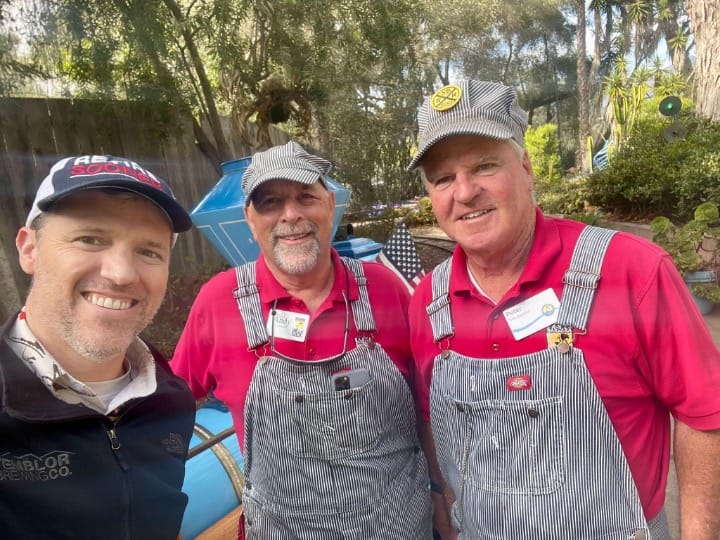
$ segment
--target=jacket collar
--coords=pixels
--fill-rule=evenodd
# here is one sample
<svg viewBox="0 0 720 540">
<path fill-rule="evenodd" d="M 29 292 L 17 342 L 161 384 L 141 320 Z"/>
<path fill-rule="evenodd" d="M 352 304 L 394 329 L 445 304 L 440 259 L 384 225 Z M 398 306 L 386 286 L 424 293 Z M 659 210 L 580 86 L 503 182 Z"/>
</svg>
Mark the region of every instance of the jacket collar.
<svg viewBox="0 0 720 540">
<path fill-rule="evenodd" d="M 67 403 L 57 398 L 11 349 L 8 345 L 5 338 L 17 318 L 17 314 L 5 323 L 0 331 L 0 407 L 4 413 L 20 420 L 43 422 L 61 421 L 86 417 L 100 417 L 102 414 L 81 404 L 73 404 Z M 157 384 L 156 394 L 160 390 L 161 385 L 168 382 L 171 377 L 168 368 L 158 366 L 156 370 Z M 157 354 L 152 355 L 158 360 Z"/>
</svg>

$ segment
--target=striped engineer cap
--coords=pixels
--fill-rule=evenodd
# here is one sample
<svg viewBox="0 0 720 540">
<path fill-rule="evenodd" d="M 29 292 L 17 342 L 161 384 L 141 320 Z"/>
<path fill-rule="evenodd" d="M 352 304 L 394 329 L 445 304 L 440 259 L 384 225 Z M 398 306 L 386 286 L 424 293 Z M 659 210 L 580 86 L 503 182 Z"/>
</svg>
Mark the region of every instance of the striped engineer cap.
<svg viewBox="0 0 720 540">
<path fill-rule="evenodd" d="M 471 80 L 465 80 L 458 83 L 445 86 L 426 99 L 418 109 L 417 119 L 418 129 L 418 149 L 406 170 L 411 171 L 417 168 L 423 156 L 434 144 L 447 137 L 457 135 L 475 135 L 502 140 L 512 139 L 522 146 L 527 125 L 527 113 L 519 106 L 516 91 L 512 88 L 499 83 Z"/>
<path fill-rule="evenodd" d="M 245 205 L 249 205 L 253 191 L 264 182 L 271 180 L 288 180 L 310 185 L 320 180 L 325 186 L 324 179 L 330 172 L 332 165 L 329 161 L 306 152 L 298 143 L 291 141 L 284 145 L 273 147 L 265 151 L 256 153 L 252 157 L 251 162 L 243 174 L 241 185 L 246 198 Z"/>
</svg>

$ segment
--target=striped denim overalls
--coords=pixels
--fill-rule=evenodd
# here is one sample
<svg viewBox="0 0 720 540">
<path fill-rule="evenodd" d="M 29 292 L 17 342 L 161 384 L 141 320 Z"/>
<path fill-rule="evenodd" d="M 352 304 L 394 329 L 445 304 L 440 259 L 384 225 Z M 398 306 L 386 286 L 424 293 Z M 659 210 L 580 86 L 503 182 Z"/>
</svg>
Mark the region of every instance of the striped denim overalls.
<svg viewBox="0 0 720 540">
<path fill-rule="evenodd" d="M 322 363 L 294 362 L 271 356 L 261 357 L 254 372 L 245 405 L 244 463 L 246 483 L 243 495 L 247 539 L 307 540 L 376 539 L 422 540 L 431 538 L 432 514 L 426 462 L 417 440 L 414 403 L 405 379 L 380 345 L 372 340 L 375 327 L 362 265 L 359 261 L 343 258 L 344 266 L 353 273 L 359 286 L 359 298 L 350 303 L 354 322 L 360 336 L 343 358 Z M 250 350 L 268 342 L 255 276 L 255 267 L 252 263 L 238 268 L 238 307 L 245 323 Z M 336 391 L 331 383 L 331 374 L 347 367 L 369 369 L 371 381 L 358 388 Z M 327 338 L 341 340 L 340 335 Z"/>
<path fill-rule="evenodd" d="M 435 360 L 430 391 L 432 430 L 443 475 L 458 497 L 451 514 L 462 539 L 646 539 L 665 540 L 670 538 L 664 511 L 648 527 L 625 455 L 585 363 L 582 351 L 565 343 L 528 355 L 499 359 L 484 359 L 465 356 L 450 350 L 453 332 L 449 298 L 450 258 L 435 268 L 432 278 L 433 301 L 427 307 L 436 342 L 447 344 Z M 584 333 L 606 249 L 615 231 L 586 226 L 578 241 L 567 273 L 556 326 Z M 512 383 L 520 381 L 519 391 Z"/>
</svg>

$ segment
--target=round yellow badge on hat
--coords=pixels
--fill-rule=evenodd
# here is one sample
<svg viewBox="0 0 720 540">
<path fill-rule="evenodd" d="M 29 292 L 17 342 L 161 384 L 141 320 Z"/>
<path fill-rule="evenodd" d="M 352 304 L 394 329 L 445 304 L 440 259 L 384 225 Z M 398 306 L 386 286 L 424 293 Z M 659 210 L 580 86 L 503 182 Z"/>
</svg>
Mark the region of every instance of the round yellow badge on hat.
<svg viewBox="0 0 720 540">
<path fill-rule="evenodd" d="M 445 111 L 450 109 L 456 105 L 460 100 L 462 96 L 462 89 L 457 85 L 452 84 L 443 87 L 433 94 L 430 104 L 433 109 L 437 111 Z"/>
</svg>

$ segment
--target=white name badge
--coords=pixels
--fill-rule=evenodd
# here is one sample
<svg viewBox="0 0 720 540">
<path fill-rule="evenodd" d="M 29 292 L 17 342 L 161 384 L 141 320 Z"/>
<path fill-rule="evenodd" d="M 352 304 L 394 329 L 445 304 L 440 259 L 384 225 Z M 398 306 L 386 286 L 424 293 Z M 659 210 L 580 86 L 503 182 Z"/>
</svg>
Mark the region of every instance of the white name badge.
<svg viewBox="0 0 720 540">
<path fill-rule="evenodd" d="M 275 337 L 304 343 L 306 336 L 309 318 L 308 314 L 297 313 L 283 310 L 276 310 L 274 318 L 274 331 L 273 328 L 273 319 L 272 312 L 268 315 L 267 328 L 268 335 L 273 335 L 273 331 Z"/>
<path fill-rule="evenodd" d="M 503 311 L 503 314 L 511 330 L 516 341 L 524 338 L 555 323 L 557 319 L 560 302 L 553 289 L 549 288 L 540 293 Z"/>
</svg>

